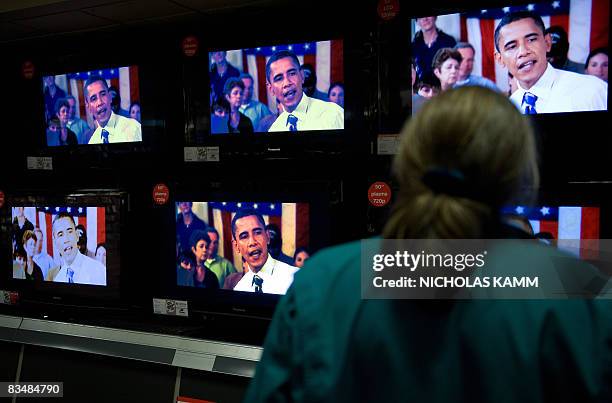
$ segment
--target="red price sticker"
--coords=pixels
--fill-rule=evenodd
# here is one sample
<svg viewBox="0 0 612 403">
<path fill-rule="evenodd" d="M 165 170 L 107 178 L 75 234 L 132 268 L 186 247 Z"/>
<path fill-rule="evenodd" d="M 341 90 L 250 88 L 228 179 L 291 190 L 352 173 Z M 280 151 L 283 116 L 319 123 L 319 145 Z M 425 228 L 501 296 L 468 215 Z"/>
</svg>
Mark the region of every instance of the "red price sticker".
<svg viewBox="0 0 612 403">
<path fill-rule="evenodd" d="M 5 197 L 4 192 L 0 190 L 0 207 L 1 209 L 4 205 L 5 201 Z"/>
<path fill-rule="evenodd" d="M 382 207 L 388 204 L 391 198 L 392 193 L 389 185 L 384 182 L 375 182 L 369 187 L 368 192 L 368 200 L 371 205 L 375 207 Z"/>
<path fill-rule="evenodd" d="M 380 18 L 386 21 L 390 20 L 396 17 L 399 12 L 400 5 L 399 4 L 399 0 L 379 0 L 377 8 L 377 11 Z"/>
<path fill-rule="evenodd" d="M 168 187 L 164 184 L 156 184 L 153 190 L 153 200 L 155 204 L 160 205 L 164 205 L 168 202 L 169 198 L 169 191 Z"/>
<path fill-rule="evenodd" d="M 34 64 L 30 61 L 25 61 L 22 65 L 22 76 L 26 79 L 32 79 L 34 75 L 35 69 Z"/>
<path fill-rule="evenodd" d="M 181 44 L 184 55 L 188 57 L 192 57 L 196 55 L 198 50 L 199 44 L 199 43 L 198 39 L 194 36 L 188 36 L 183 39 L 182 44 Z"/>
</svg>

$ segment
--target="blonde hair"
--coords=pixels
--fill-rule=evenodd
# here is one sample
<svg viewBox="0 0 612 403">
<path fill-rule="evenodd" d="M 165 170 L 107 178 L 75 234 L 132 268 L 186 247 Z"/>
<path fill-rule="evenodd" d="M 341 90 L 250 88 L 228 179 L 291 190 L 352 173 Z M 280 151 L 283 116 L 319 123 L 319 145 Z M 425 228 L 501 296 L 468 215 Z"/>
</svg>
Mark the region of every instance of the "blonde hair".
<svg viewBox="0 0 612 403">
<path fill-rule="evenodd" d="M 531 195 L 539 182 L 534 134 L 530 124 L 504 96 L 482 87 L 462 87 L 441 94 L 430 101 L 414 116 L 403 130 L 400 147 L 393 164 L 393 172 L 399 183 L 400 191 L 390 217 L 383 231 L 383 237 L 390 239 L 446 238 L 479 238 L 485 236 L 488 226 L 498 218 L 499 208 L 506 203 L 519 201 L 521 195 Z M 433 177 L 443 175 L 442 182 L 449 181 L 464 192 L 446 191 L 443 184 L 438 188 L 427 181 L 433 171 Z"/>
</svg>

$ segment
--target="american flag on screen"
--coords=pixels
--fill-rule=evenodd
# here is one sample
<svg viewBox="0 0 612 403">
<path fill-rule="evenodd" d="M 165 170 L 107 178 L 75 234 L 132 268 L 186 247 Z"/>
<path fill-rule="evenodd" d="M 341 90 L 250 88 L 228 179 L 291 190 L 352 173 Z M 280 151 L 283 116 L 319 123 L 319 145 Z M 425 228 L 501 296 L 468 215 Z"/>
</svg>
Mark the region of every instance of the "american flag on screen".
<svg viewBox="0 0 612 403">
<path fill-rule="evenodd" d="M 503 208 L 502 213 L 509 214 L 516 214 L 527 218 L 531 225 L 535 234 L 542 232 L 549 232 L 558 243 L 559 248 L 566 250 L 572 253 L 578 254 L 582 257 L 589 257 L 593 244 L 592 240 L 598 240 L 600 235 L 600 207 L 585 207 L 563 206 L 558 207 L 544 206 L 536 207 L 515 206 Z"/>
<path fill-rule="evenodd" d="M 317 79 L 317 90 L 327 93 L 331 82 L 344 82 L 343 51 L 343 40 L 338 40 L 300 43 L 274 46 L 250 48 L 239 50 L 232 50 L 227 52 L 227 60 L 240 71 L 250 74 L 254 78 L 253 89 L 253 98 L 267 105 L 272 111 L 276 110 L 275 100 L 267 95 L 265 67 L 271 55 L 280 50 L 291 50 L 296 54 L 301 64 L 311 64 L 316 71 Z"/>
<path fill-rule="evenodd" d="M 494 60 L 494 31 L 503 16 L 511 12 L 528 10 L 539 14 L 542 18 L 546 27 L 555 26 L 562 26 L 568 34 L 570 46 L 568 54 L 570 60 L 579 63 L 585 63 L 588 55 L 592 49 L 608 46 L 609 32 L 609 0 L 551 0 L 546 2 L 527 4 L 497 8 L 476 10 L 472 12 L 438 17 L 437 26 L 445 32 L 453 36 L 458 40 L 469 42 L 476 50 L 473 74 L 487 77 L 493 81 L 504 91 L 508 89 L 507 78 L 507 70 L 497 65 Z"/>
<path fill-rule="evenodd" d="M 43 238 L 47 241 L 43 243 L 43 252 L 48 253 L 51 257 L 59 256 L 58 252 L 54 250 L 52 235 L 52 223 L 54 218 L 61 213 L 67 213 L 71 215 L 75 222 L 75 226 L 80 224 L 85 227 L 87 235 L 87 249 L 92 252 L 95 252 L 97 245 L 106 242 L 106 234 L 105 211 L 105 207 L 26 207 L 23 214 L 33 223 L 35 228 L 40 228 L 43 233 Z"/>
<path fill-rule="evenodd" d="M 280 229 L 282 240 L 282 252 L 289 256 L 293 256 L 296 247 L 307 247 L 309 243 L 309 203 L 293 203 L 269 202 L 211 202 L 205 203 L 208 214 L 208 223 L 216 228 L 219 233 L 219 255 L 229 260 L 238 268 L 242 267 L 241 256 L 234 251 L 232 243 L 231 221 L 238 209 L 245 208 L 253 208 L 261 213 L 266 224 L 276 224 Z"/>
<path fill-rule="evenodd" d="M 64 90 L 67 95 L 72 95 L 76 98 L 77 106 L 77 116 L 86 121 L 93 127 L 93 121 L 89 119 L 86 109 L 83 88 L 84 82 L 92 75 L 96 75 L 100 76 L 106 80 L 108 86 L 112 86 L 118 89 L 121 100 L 121 108 L 125 110 L 129 110 L 130 104 L 135 101 L 139 101 L 139 93 L 138 66 L 128 66 L 124 67 L 117 67 L 65 74 L 55 76 L 56 85 Z"/>
</svg>

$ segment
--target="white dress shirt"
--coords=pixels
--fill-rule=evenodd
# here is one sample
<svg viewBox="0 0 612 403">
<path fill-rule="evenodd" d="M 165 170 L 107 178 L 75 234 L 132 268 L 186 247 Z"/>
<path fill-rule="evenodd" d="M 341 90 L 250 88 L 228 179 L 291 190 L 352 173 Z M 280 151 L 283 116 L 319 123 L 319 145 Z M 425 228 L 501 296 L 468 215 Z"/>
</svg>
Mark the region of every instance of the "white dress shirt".
<svg viewBox="0 0 612 403">
<path fill-rule="evenodd" d="M 74 272 L 73 279 L 74 283 L 82 284 L 101 285 L 106 285 L 106 268 L 99 262 L 78 252 L 73 262 L 69 265 L 62 259 L 62 263 L 60 269 L 52 281 L 67 283 L 68 281 L 68 275 L 67 270 L 69 266 Z"/>
<path fill-rule="evenodd" d="M 138 142 L 142 141 L 141 124 L 134 119 L 121 116 L 111 112 L 111 115 L 105 127 L 97 126 L 89 141 L 89 144 L 103 144 L 102 133 L 103 129 L 108 131 L 109 133 L 108 139 L 109 143 Z"/>
<path fill-rule="evenodd" d="M 293 281 L 293 277 L 298 268 L 277 260 L 268 254 L 266 262 L 259 272 L 255 273 L 251 270 L 248 270 L 234 288 L 234 290 L 238 291 L 255 292 L 255 287 L 252 280 L 256 274 L 263 280 L 262 289 L 262 293 L 279 294 L 285 294 Z"/>
<path fill-rule="evenodd" d="M 297 125 L 297 131 L 320 130 L 344 129 L 344 109 L 338 105 L 332 102 L 327 102 L 312 98 L 303 93 L 302 98 L 295 109 L 291 114 L 298 118 Z M 277 118 L 268 131 L 270 132 L 289 131 L 289 127 L 287 120 L 290 113 L 285 110 Z"/>
<path fill-rule="evenodd" d="M 548 64 L 547 69 L 537 82 L 528 90 L 523 89 L 518 82 L 518 88 L 509 99 L 525 113 L 522 103 L 525 92 L 529 92 L 537 96 L 535 107 L 536 113 L 552 113 L 586 111 L 607 110 L 607 98 L 608 86 L 606 82 L 594 76 L 584 75 L 557 69 Z"/>
</svg>

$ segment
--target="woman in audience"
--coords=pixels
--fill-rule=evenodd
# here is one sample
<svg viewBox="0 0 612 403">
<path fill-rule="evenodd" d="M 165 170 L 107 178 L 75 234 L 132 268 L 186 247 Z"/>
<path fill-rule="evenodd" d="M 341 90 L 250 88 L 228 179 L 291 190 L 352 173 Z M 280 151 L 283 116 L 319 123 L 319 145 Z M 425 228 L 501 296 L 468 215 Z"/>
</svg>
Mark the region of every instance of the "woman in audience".
<svg viewBox="0 0 612 403">
<path fill-rule="evenodd" d="M 136 101 L 130 105 L 129 112 L 130 119 L 131 118 L 136 120 L 141 123 L 141 110 L 140 103 Z"/>
<path fill-rule="evenodd" d="M 344 108 L 344 86 L 343 84 L 339 82 L 335 82 L 329 87 L 328 94 L 328 98 L 330 102 L 333 102 Z"/>
<path fill-rule="evenodd" d="M 600 78 L 608 83 L 608 48 L 598 48 L 591 51 L 587 58 L 585 66 L 585 70 L 586 74 L 593 75 Z"/>
<path fill-rule="evenodd" d="M 230 111 L 227 125 L 229 133 L 253 133 L 254 129 L 251 120 L 245 115 L 240 112 L 239 109 L 241 105 L 244 88 L 244 83 L 239 78 L 231 77 L 225 83 L 224 90 L 224 94 L 230 106 Z"/>
<path fill-rule="evenodd" d="M 459 67 L 462 61 L 462 57 L 459 51 L 449 48 L 442 48 L 436 52 L 432 64 L 434 74 L 440 82 L 441 91 L 445 91 L 453 87 L 453 86 L 457 81 L 459 77 Z"/>
<path fill-rule="evenodd" d="M 610 402 L 612 366 L 612 310 L 609 302 L 601 300 L 439 300 L 367 299 L 362 297 L 362 241 L 322 250 L 310 259 L 308 270 L 299 270 L 291 287 L 278 305 L 265 342 L 263 355 L 244 401 L 343 402 L 556 402 Z M 404 129 L 393 167 L 400 191 L 382 236 L 387 239 L 465 239 L 521 238 L 529 235 L 503 224 L 500 207 L 517 201 L 527 191 L 539 186 L 534 135 L 529 123 L 504 95 L 479 87 L 463 87 L 443 92 L 423 106 Z M 536 241 L 527 242 L 522 255 L 513 250 L 495 250 L 510 267 L 534 269 L 551 262 L 577 269 L 576 274 L 595 270 L 590 266 Z"/>
<path fill-rule="evenodd" d="M 30 230 L 26 230 L 24 234 L 22 240 L 22 247 L 25 252 L 25 258 L 23 262 L 24 279 L 30 280 L 43 281 L 43 276 L 41 268 L 34 262 L 33 258 L 35 254 L 35 250 L 36 246 L 37 238 L 34 232 Z"/>
</svg>

